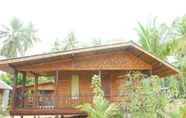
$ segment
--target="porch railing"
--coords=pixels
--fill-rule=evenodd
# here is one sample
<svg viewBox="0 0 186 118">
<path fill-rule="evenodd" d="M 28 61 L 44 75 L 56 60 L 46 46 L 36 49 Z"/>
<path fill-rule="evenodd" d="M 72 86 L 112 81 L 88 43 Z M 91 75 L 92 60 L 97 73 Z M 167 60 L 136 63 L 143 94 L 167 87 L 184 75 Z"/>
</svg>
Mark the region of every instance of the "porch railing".
<svg viewBox="0 0 186 118">
<path fill-rule="evenodd" d="M 16 100 L 16 107 L 19 108 L 32 108 L 43 109 L 47 109 L 64 108 L 69 108 L 74 107 L 81 104 L 86 103 L 91 103 L 93 99 L 93 95 L 89 95 L 73 96 L 66 96 L 58 95 L 60 96 L 50 95 L 39 95 L 37 99 L 37 100 L 32 97 L 27 97 L 23 100 L 18 98 Z M 105 95 L 105 98 L 110 101 L 115 102 L 121 101 L 121 98 L 124 96 L 116 95 Z M 37 103 L 34 102 L 38 101 L 37 102 Z M 24 102 L 24 106 L 23 104 Z M 35 100 L 37 101 L 34 101 Z"/>
</svg>

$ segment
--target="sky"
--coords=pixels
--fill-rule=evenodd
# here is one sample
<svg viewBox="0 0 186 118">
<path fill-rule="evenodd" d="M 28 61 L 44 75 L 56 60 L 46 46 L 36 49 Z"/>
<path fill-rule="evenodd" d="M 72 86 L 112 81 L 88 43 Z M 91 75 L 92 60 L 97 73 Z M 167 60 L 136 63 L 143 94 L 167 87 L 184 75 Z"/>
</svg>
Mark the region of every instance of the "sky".
<svg viewBox="0 0 186 118">
<path fill-rule="evenodd" d="M 157 17 L 160 22 L 165 22 L 170 23 L 174 19 L 183 15 L 186 14 L 186 0 L 0 0 L 0 25 L 7 25 L 12 17 L 16 17 L 25 22 L 32 22 L 37 30 L 40 40 L 34 47 L 30 52 L 33 54 L 39 53 L 46 52 L 50 49 L 53 42 L 57 39 L 62 39 L 66 37 L 69 32 L 74 32 L 76 37 L 80 42 L 85 43 L 91 42 L 91 40 L 96 38 L 101 39 L 105 42 L 110 41 L 132 40 L 137 41 L 138 38 L 136 32 L 137 23 L 140 22 L 145 23 L 154 17 Z"/>
</svg>

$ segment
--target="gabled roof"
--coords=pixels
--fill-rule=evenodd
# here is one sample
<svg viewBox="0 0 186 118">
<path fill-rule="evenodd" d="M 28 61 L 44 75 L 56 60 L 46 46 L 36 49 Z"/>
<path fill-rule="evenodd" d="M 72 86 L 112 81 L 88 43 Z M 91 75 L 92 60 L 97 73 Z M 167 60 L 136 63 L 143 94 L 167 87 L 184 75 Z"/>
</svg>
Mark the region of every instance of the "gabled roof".
<svg viewBox="0 0 186 118">
<path fill-rule="evenodd" d="M 11 90 L 13 88 L 4 82 L 5 81 L 0 80 L 0 89 L 7 90 Z"/>
<path fill-rule="evenodd" d="M 152 73 L 164 77 L 164 76 L 173 75 L 179 73 L 179 70 L 177 69 L 172 65 L 165 61 L 160 59 L 154 55 L 145 50 L 137 44 L 133 42 L 119 42 L 121 43 L 110 44 L 93 47 L 83 48 L 75 49 L 66 51 L 62 51 L 50 53 L 41 54 L 29 56 L 15 58 L 0 60 L 0 70 L 2 70 L 6 72 L 11 72 L 12 68 L 16 67 L 18 65 L 23 65 L 28 63 L 32 64 L 40 62 L 45 62 L 53 60 L 60 59 L 63 57 L 77 55 L 89 53 L 94 53 L 107 51 L 124 50 L 125 50 L 131 53 L 145 62 L 151 65 L 152 65 Z"/>
</svg>

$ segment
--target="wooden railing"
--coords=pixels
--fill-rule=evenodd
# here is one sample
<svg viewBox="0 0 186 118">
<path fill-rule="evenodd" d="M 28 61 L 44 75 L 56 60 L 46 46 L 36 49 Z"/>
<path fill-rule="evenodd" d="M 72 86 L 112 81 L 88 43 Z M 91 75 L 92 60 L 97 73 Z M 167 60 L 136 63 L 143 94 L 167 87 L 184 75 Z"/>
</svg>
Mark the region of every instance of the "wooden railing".
<svg viewBox="0 0 186 118">
<path fill-rule="evenodd" d="M 38 101 L 36 106 L 35 104 L 34 106 L 34 103 L 36 99 L 35 99 L 32 97 L 26 97 L 24 100 L 24 101 L 20 99 L 17 99 L 16 104 L 17 102 L 17 108 L 32 108 L 43 109 L 47 109 L 64 108 L 69 108 L 74 107 L 80 104 L 86 103 L 88 103 L 86 102 L 91 103 L 93 99 L 93 95 L 89 95 L 73 96 L 62 96 L 46 95 L 39 95 L 37 101 Z M 121 100 L 121 96 L 116 95 L 112 96 L 108 95 L 104 95 L 106 96 L 104 97 L 110 101 L 115 102 L 117 102 Z M 21 104 L 24 103 L 24 106 Z"/>
</svg>

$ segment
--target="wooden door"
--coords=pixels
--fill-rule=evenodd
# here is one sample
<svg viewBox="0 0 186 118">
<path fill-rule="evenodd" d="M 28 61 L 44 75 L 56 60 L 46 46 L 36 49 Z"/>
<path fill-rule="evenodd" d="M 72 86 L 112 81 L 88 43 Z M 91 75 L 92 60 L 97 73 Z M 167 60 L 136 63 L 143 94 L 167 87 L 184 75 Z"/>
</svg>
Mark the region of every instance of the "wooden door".
<svg viewBox="0 0 186 118">
<path fill-rule="evenodd" d="M 79 93 L 80 95 L 79 90 L 79 76 L 77 75 L 72 75 L 71 84 L 71 95 L 73 99 L 78 99 L 79 97 Z"/>
<path fill-rule="evenodd" d="M 104 93 L 104 95 L 107 96 L 105 97 L 109 99 L 111 94 L 111 79 L 109 75 L 110 74 L 105 74 L 107 75 L 103 75 L 102 78 L 102 86 Z"/>
</svg>

